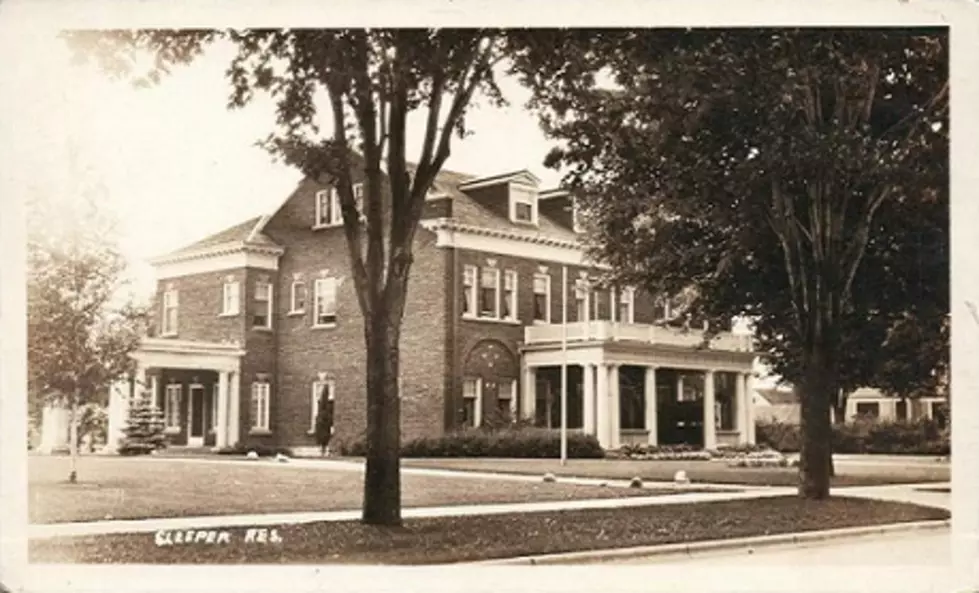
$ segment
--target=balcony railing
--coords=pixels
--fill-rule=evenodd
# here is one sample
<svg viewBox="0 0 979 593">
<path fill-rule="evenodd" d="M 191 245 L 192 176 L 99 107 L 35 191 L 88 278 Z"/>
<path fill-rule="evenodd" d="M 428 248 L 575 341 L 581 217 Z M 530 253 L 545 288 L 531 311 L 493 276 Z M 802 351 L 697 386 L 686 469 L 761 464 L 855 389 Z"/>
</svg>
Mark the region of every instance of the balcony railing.
<svg viewBox="0 0 979 593">
<path fill-rule="evenodd" d="M 578 343 L 592 341 L 612 341 L 633 342 L 694 348 L 702 345 L 704 333 L 702 330 L 686 330 L 643 324 L 637 324 L 606 321 L 590 321 L 566 323 L 568 343 Z M 561 324 L 525 326 L 524 337 L 525 344 L 561 344 L 564 329 Z M 752 350 L 751 336 L 724 332 L 715 337 L 709 344 L 709 349 L 725 351 L 748 352 Z"/>
</svg>

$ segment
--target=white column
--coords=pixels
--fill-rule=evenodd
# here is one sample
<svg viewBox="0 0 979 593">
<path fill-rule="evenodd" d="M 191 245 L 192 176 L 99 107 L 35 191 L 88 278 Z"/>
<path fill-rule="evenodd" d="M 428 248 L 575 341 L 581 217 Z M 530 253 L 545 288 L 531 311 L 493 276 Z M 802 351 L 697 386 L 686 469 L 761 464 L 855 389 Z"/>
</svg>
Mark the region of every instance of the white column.
<svg viewBox="0 0 979 593">
<path fill-rule="evenodd" d="M 482 389 L 483 379 L 480 377 L 476 379 L 476 390 L 474 408 L 474 426 L 477 427 L 481 426 L 483 413 L 483 406 Z"/>
<path fill-rule="evenodd" d="M 746 373 L 741 376 L 744 382 L 745 400 L 746 404 L 745 411 L 746 432 L 747 436 L 746 441 L 749 444 L 756 444 L 754 409 L 753 404 L 754 400 L 753 396 L 754 392 L 752 384 L 752 374 Z"/>
<path fill-rule="evenodd" d="M 522 386 L 521 406 L 523 418 L 532 422 L 534 421 L 536 414 L 536 372 L 534 367 L 528 365 L 524 367 Z"/>
<path fill-rule="evenodd" d="M 40 443 L 38 449 L 42 453 L 50 453 L 56 450 L 65 449 L 69 446 L 69 411 L 66 407 L 56 404 L 46 404 L 42 410 Z"/>
<path fill-rule="evenodd" d="M 109 400 L 107 413 L 108 421 L 106 440 L 106 444 L 102 452 L 109 454 L 117 452 L 119 443 L 125 436 L 124 430 L 128 420 L 130 406 L 132 402 L 130 391 L 130 382 L 127 378 L 120 381 L 113 382 L 109 389 Z"/>
<path fill-rule="evenodd" d="M 229 394 L 230 400 L 229 405 L 230 411 L 229 415 L 228 438 L 228 445 L 233 446 L 239 441 L 240 419 L 240 389 L 241 375 L 237 372 L 229 373 L 229 379 L 230 385 Z"/>
<path fill-rule="evenodd" d="M 734 418 L 738 425 L 734 427 L 738 432 L 738 443 L 743 445 L 748 443 L 748 390 L 745 385 L 745 377 L 744 373 L 738 373 L 735 377 L 734 385 L 735 387 L 735 399 L 734 397 L 735 413 Z"/>
<path fill-rule="evenodd" d="M 140 396 L 146 395 L 152 404 L 162 410 L 162 404 L 160 399 L 159 384 L 159 376 L 154 374 L 155 375 L 150 376 L 148 389 L 148 393 L 140 393 Z M 141 389 L 145 389 L 148 387 L 144 385 Z"/>
<path fill-rule="evenodd" d="M 230 389 L 230 371 L 220 371 L 218 377 L 218 400 L 217 409 L 215 446 L 218 448 L 226 447 L 229 443 L 229 416 L 228 412 Z"/>
<path fill-rule="evenodd" d="M 647 442 L 651 445 L 658 445 L 658 426 L 657 407 L 658 401 L 656 387 L 656 366 L 646 366 L 644 387 L 645 403 L 645 424 L 648 434 Z"/>
<path fill-rule="evenodd" d="M 586 362 L 583 366 L 583 429 L 586 434 L 597 435 L 596 428 L 595 407 L 595 365 Z"/>
<path fill-rule="evenodd" d="M 610 365 L 609 382 L 609 412 L 610 420 L 609 424 L 610 428 L 610 444 L 613 449 L 618 448 L 621 444 L 620 386 L 620 378 L 619 374 L 620 364 Z"/>
<path fill-rule="evenodd" d="M 704 449 L 716 449 L 715 401 L 714 382 L 714 370 L 709 370 L 705 372 L 703 406 L 703 415 Z"/>
<path fill-rule="evenodd" d="M 611 447 L 611 423 L 609 405 L 609 365 L 603 364 L 599 364 L 597 368 L 596 413 L 595 424 L 596 422 L 596 435 L 601 446 L 606 449 Z"/>
</svg>

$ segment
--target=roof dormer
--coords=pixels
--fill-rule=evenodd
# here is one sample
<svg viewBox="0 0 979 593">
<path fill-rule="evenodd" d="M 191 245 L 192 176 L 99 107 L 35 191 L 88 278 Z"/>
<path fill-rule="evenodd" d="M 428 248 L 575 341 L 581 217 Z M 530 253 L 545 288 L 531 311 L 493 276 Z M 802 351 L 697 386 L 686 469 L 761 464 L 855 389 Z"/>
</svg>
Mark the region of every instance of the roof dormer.
<svg viewBox="0 0 979 593">
<path fill-rule="evenodd" d="M 465 192 L 484 205 L 496 211 L 513 223 L 537 226 L 539 217 L 539 190 L 540 180 L 527 170 L 469 180 L 459 185 L 459 189 Z"/>
</svg>

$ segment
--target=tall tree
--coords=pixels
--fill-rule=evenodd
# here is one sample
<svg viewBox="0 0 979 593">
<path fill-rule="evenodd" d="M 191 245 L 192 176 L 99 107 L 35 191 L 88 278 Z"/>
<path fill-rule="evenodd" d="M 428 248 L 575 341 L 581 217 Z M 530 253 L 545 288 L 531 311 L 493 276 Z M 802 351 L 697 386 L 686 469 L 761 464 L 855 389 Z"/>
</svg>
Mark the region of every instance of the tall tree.
<svg viewBox="0 0 979 593">
<path fill-rule="evenodd" d="M 782 362 L 801 392 L 803 436 L 799 491 L 807 499 L 829 496 L 831 403 L 839 391 L 847 335 L 857 336 L 866 318 L 906 310 L 933 325 L 941 305 L 916 309 L 908 288 L 915 285 L 909 252 L 917 229 L 928 229 L 921 241 L 947 243 L 948 171 L 948 40 L 944 29 L 748 30 L 663 30 L 554 33 L 546 48 L 538 39 L 526 44 L 517 66 L 534 93 L 533 103 L 548 133 L 561 142 L 548 164 L 564 167 L 585 213 L 598 229 L 590 248 L 616 271 L 619 279 L 667 295 L 694 286 L 693 312 L 709 320 L 714 331 L 727 328 L 733 315 L 753 317 L 759 348 Z M 938 273 L 948 268 L 947 251 L 928 245 Z M 943 298 L 922 289 L 922 299 Z"/>
<path fill-rule="evenodd" d="M 497 104 L 503 102 L 494 78 L 494 66 L 504 57 L 505 39 L 500 31 L 475 29 L 457 30 L 402 29 L 394 30 L 290 30 L 166 31 L 153 30 L 76 32 L 68 36 L 84 56 L 94 55 L 111 71 L 132 76 L 140 83 L 155 83 L 175 65 L 197 59 L 212 42 L 230 43 L 236 51 L 227 72 L 231 87 L 230 108 L 246 106 L 258 92 L 269 95 L 276 105 L 276 126 L 263 145 L 273 154 L 311 177 L 330 181 L 337 187 L 355 288 L 363 317 L 367 364 L 366 380 L 367 416 L 363 522 L 396 526 L 401 523 L 400 448 L 400 406 L 397 387 L 400 335 L 414 240 L 428 189 L 450 154 L 452 137 L 466 135 L 466 113 L 477 93 Z M 413 151 L 418 162 L 409 164 L 408 119 L 416 111 L 424 117 L 424 131 Z M 359 170 L 366 182 L 362 207 L 354 200 L 352 181 Z M 137 72 L 136 65 L 148 53 L 153 64 L 148 72 Z M 327 108 L 321 122 L 316 94 L 325 93 Z M 385 191 L 384 174 L 390 179 L 390 191 Z M 321 124 L 329 134 L 320 135 Z"/>
<path fill-rule="evenodd" d="M 47 217 L 42 228 L 35 224 L 43 211 L 44 200 L 35 200 L 29 216 L 28 243 L 28 391 L 33 401 L 68 407 L 70 412 L 70 434 L 71 468 L 68 481 L 76 482 L 79 432 L 83 406 L 102 403 L 112 382 L 128 375 L 133 369 L 131 354 L 138 344 L 144 318 L 142 310 L 119 297 L 123 282 L 124 261 L 111 243 L 84 231 L 76 235 L 50 234 L 52 219 Z M 74 225 L 83 227 L 94 218 L 74 218 Z"/>
</svg>

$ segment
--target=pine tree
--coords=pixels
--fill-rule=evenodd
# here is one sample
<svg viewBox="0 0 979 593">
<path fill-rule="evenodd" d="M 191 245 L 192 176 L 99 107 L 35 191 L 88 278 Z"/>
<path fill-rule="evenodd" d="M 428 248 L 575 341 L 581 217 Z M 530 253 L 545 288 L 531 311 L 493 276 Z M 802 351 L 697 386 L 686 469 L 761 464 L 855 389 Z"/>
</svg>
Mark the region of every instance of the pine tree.
<svg viewBox="0 0 979 593">
<path fill-rule="evenodd" d="M 165 424 L 162 413 L 148 395 L 144 393 L 134 400 L 129 410 L 127 424 L 123 430 L 125 437 L 119 447 L 119 453 L 123 455 L 133 455 L 148 454 L 155 450 L 166 447 L 167 441 L 164 431 Z"/>
</svg>

